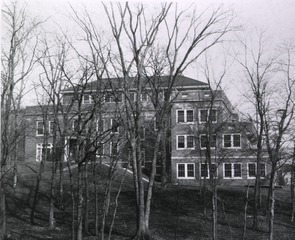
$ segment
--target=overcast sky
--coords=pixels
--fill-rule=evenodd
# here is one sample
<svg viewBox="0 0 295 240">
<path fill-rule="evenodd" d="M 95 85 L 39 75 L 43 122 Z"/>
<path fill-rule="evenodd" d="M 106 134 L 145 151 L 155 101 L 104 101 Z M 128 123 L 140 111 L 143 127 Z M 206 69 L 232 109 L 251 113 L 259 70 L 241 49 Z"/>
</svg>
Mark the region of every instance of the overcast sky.
<svg viewBox="0 0 295 240">
<path fill-rule="evenodd" d="M 267 31 L 267 37 L 272 44 L 278 45 L 295 37 L 295 0 L 217 0 L 187 1 L 183 0 L 181 1 L 175 1 L 181 6 L 187 7 L 192 3 L 194 3 L 196 7 L 202 9 L 215 8 L 221 5 L 224 10 L 232 9 L 236 15 L 235 22 L 236 25 L 242 25 L 244 34 L 246 35 L 250 34 L 256 29 L 262 29 Z M 81 10 L 84 6 L 96 19 L 101 26 L 107 25 L 101 3 L 97 0 L 29 0 L 27 3 L 29 13 L 32 17 L 37 16 L 42 19 L 46 19 L 49 18 L 44 27 L 48 31 L 57 31 L 59 26 L 67 31 L 72 31 L 75 25 L 70 20 L 69 16 L 71 11 L 69 5 L 71 5 L 74 9 Z M 238 103 L 240 99 L 235 95 L 239 91 L 232 91 L 231 88 L 228 94 L 234 103 Z M 196 76 L 194 69 L 191 69 L 184 73 L 192 78 L 199 78 L 198 73 Z M 146 1 L 144 3 L 150 6 L 160 1 Z M 131 2 L 141 2 L 139 1 L 128 1 Z M 5 0 L 5 2 L 9 2 L 10 0 Z"/>
<path fill-rule="evenodd" d="M 216 0 L 201 0 L 189 1 L 183 0 L 181 1 L 174 1 L 181 5 L 185 5 L 187 6 L 194 2 L 197 7 L 203 8 L 207 8 L 219 6 L 221 3 L 225 9 L 233 9 L 237 15 L 236 22 L 242 24 L 247 29 L 251 31 L 252 27 L 265 28 L 272 34 L 274 39 L 279 41 L 288 38 L 293 37 L 295 32 L 295 0 Z M 103 10 L 99 0 L 29 0 L 28 5 L 33 14 L 45 17 L 51 17 L 50 21 L 57 22 L 61 25 L 68 25 L 66 18 L 68 15 L 70 3 L 74 8 L 81 9 L 84 5 L 90 12 L 95 13 L 99 16 Z M 152 1 L 146 0 L 141 2 L 151 5 L 160 1 Z M 139 2 L 141 1 L 130 1 L 128 2 Z"/>
</svg>

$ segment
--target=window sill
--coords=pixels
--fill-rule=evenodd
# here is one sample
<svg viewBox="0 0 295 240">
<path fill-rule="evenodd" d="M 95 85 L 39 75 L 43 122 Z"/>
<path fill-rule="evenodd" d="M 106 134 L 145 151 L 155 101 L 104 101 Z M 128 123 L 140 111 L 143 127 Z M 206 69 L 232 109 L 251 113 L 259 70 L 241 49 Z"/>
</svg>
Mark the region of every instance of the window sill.
<svg viewBox="0 0 295 240">
<path fill-rule="evenodd" d="M 249 177 L 248 175 L 247 179 L 256 179 L 256 177 Z"/>
<path fill-rule="evenodd" d="M 208 179 L 209 181 L 210 177 L 200 177 L 200 179 Z M 214 177 L 214 179 L 218 179 L 218 177 Z"/>
<path fill-rule="evenodd" d="M 229 180 L 238 179 L 244 179 L 241 177 L 223 177 L 223 179 Z"/>
<path fill-rule="evenodd" d="M 193 180 L 196 178 L 194 177 L 177 177 L 177 179 L 184 180 Z"/>
<path fill-rule="evenodd" d="M 176 148 L 176 150 L 195 150 L 195 148 Z"/>
<path fill-rule="evenodd" d="M 177 122 L 177 124 L 182 125 L 194 124 L 194 122 Z"/>
<path fill-rule="evenodd" d="M 200 122 L 199 120 L 199 124 L 214 123 L 217 123 L 217 121 L 209 122 Z"/>
<path fill-rule="evenodd" d="M 238 150 L 236 149 L 241 149 L 241 147 L 222 147 L 225 149 L 231 149 L 236 150 L 234 149 Z"/>
</svg>

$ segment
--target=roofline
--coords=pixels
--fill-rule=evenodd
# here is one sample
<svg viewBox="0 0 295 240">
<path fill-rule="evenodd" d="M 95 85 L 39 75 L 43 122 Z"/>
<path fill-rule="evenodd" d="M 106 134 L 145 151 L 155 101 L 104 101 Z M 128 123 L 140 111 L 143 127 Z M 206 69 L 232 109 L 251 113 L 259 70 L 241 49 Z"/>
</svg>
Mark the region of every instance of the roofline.
<svg viewBox="0 0 295 240">
<path fill-rule="evenodd" d="M 190 86 L 179 86 L 173 88 L 175 89 L 199 89 L 204 88 L 204 87 L 209 89 L 209 85 L 205 84 L 204 85 L 192 86 L 194 85 Z M 76 91 L 72 90 L 62 90 L 62 93 L 73 93 Z M 82 92 L 96 92 L 96 89 L 86 89 Z M 159 87 L 159 89 L 166 89 L 169 87 Z M 136 90 L 136 88 L 131 88 L 128 90 Z M 123 88 L 118 88 L 115 90 L 120 90 Z M 148 88 L 144 88 L 147 89 L 151 89 L 150 87 L 146 87 Z M 107 91 L 112 89 L 104 89 Z"/>
</svg>

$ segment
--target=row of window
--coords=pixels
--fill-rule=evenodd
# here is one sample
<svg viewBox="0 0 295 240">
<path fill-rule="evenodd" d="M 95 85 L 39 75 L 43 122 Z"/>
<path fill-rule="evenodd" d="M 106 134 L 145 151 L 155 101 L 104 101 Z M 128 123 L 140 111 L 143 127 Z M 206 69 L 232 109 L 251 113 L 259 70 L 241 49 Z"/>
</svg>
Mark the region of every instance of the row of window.
<svg viewBox="0 0 295 240">
<path fill-rule="evenodd" d="M 223 163 L 223 178 L 226 179 L 242 179 L 242 163 Z M 193 163 L 178 163 L 177 166 L 177 178 L 180 179 L 194 179 L 195 177 L 195 164 Z M 248 163 L 247 166 L 247 177 L 248 179 L 252 179 L 256 177 L 257 167 L 256 163 Z M 200 163 L 200 178 L 209 178 L 209 165 L 204 163 Z M 266 165 L 265 163 L 261 163 L 261 170 L 260 175 L 263 179 L 266 175 Z M 214 177 L 217 177 L 218 173 L 217 172 L 217 168 L 215 164 L 211 164 L 211 171 Z"/>
<path fill-rule="evenodd" d="M 204 123 L 208 122 L 215 123 L 217 122 L 217 110 L 215 109 L 199 109 L 198 111 L 198 115 L 199 123 Z M 179 123 L 193 123 L 194 121 L 194 110 L 192 109 L 186 109 L 184 110 L 177 110 L 176 113 L 176 122 Z"/>
<path fill-rule="evenodd" d="M 110 126 L 109 131 L 113 133 L 119 133 L 119 123 L 114 119 L 110 119 Z M 45 131 L 44 122 L 42 121 L 37 121 L 37 126 L 36 135 L 39 136 L 43 136 L 45 135 Z M 96 122 L 96 128 L 94 125 L 95 130 L 99 132 L 103 132 L 107 130 L 105 126 L 105 119 L 101 119 Z M 80 125 L 80 129 L 81 129 L 85 132 L 87 132 L 90 127 L 91 127 L 90 124 L 83 121 L 81 121 Z M 79 128 L 78 120 L 74 119 L 72 123 L 72 130 L 76 132 L 78 132 Z M 52 121 L 48 121 L 49 136 L 53 134 L 53 130 L 54 122 Z M 141 126 L 140 136 L 141 140 L 145 140 L 145 128 Z M 156 131 L 156 124 L 154 124 L 155 129 Z"/>
<path fill-rule="evenodd" d="M 177 149 L 176 147 L 177 150 L 190 149 L 194 149 L 195 147 L 195 136 L 193 135 L 177 135 L 176 138 L 177 144 L 176 142 Z M 223 142 L 222 146 L 225 148 L 241 148 L 241 135 L 239 134 L 223 134 Z M 201 134 L 199 138 L 200 146 L 201 150 L 202 149 L 206 148 L 207 144 L 207 137 L 205 134 Z M 215 148 L 217 140 L 216 135 L 212 135 L 210 140 L 208 140 L 211 148 Z"/>
<path fill-rule="evenodd" d="M 46 155 L 48 158 L 52 152 L 53 145 L 50 143 L 46 144 L 38 143 L 36 146 L 36 161 L 40 161 L 45 159 Z M 109 154 L 112 155 L 117 155 L 119 151 L 119 144 L 116 142 L 110 142 L 109 147 Z M 96 155 L 98 156 L 102 156 L 107 155 L 107 152 L 105 150 L 106 148 L 106 144 L 99 143 L 97 147 Z M 141 153 L 141 157 L 143 163 L 145 160 L 145 150 L 142 150 Z"/>
<path fill-rule="evenodd" d="M 90 121 L 87 122 L 83 121 L 80 122 L 80 127 L 79 125 L 79 121 L 76 119 L 75 118 L 72 122 L 72 130 L 77 132 L 79 129 L 79 128 L 86 132 L 88 131 L 90 127 L 91 127 L 95 128 L 92 130 L 102 132 L 106 130 L 105 127 L 105 121 L 104 119 L 96 121 L 96 126 L 90 126 Z M 44 136 L 45 134 L 45 129 L 44 122 L 42 121 L 37 121 L 36 124 L 36 135 L 39 136 Z M 110 119 L 110 128 L 109 130 L 114 133 L 118 133 L 119 131 L 119 124 L 116 120 L 112 119 Z M 54 122 L 52 121 L 48 121 L 47 124 L 48 134 L 51 135 L 53 134 L 54 126 Z"/>
<path fill-rule="evenodd" d="M 122 102 L 123 96 L 123 94 L 121 93 L 115 94 L 115 95 L 111 93 L 106 93 L 103 98 L 103 102 L 109 103 Z M 82 98 L 82 103 L 85 104 L 89 104 L 94 103 L 93 96 L 90 94 L 84 94 Z M 145 92 L 141 94 L 140 99 L 143 102 L 147 102 L 149 101 L 149 97 L 148 93 Z M 136 94 L 135 92 L 131 92 L 130 95 L 130 101 L 135 102 L 136 100 Z"/>
</svg>

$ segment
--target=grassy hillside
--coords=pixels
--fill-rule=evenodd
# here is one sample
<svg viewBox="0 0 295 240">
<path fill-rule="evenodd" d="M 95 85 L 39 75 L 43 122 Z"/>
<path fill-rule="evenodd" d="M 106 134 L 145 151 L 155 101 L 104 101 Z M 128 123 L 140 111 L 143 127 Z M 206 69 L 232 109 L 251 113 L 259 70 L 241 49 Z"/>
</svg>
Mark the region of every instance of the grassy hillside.
<svg viewBox="0 0 295 240">
<path fill-rule="evenodd" d="M 49 182 L 51 174 L 49 165 L 45 167 L 45 171 L 42 179 L 36 215 L 36 225 L 30 225 L 29 218 L 38 167 L 38 163 L 24 164 L 19 167 L 19 183 L 15 190 L 12 186 L 12 177 L 6 182 L 7 198 L 8 229 L 11 239 L 70 239 L 71 201 L 69 193 L 69 183 L 67 173 L 65 178 L 66 186 L 65 207 L 64 212 L 60 210 L 57 202 L 55 214 L 57 225 L 55 230 L 48 230 Z M 197 187 L 169 186 L 164 189 L 157 185 L 154 192 L 154 199 L 152 203 L 152 212 L 150 224 L 152 236 L 155 240 L 168 239 L 210 239 L 211 233 L 210 196 L 204 201 Z M 244 219 L 244 208 L 246 187 L 229 187 L 218 189 L 219 199 L 218 229 L 219 239 L 242 239 Z M 124 183 L 123 190 L 119 198 L 118 211 L 113 231 L 113 239 L 129 239 L 135 232 L 136 221 L 134 193 L 131 173 L 127 173 Z M 295 223 L 290 223 L 291 213 L 290 192 L 279 188 L 276 192 L 275 233 L 275 239 L 295 239 Z M 251 215 L 253 209 L 249 206 L 247 222 L 247 239 L 267 239 L 267 225 L 264 206 L 260 216 L 260 231 L 253 231 L 250 227 L 252 222 Z M 103 165 L 97 178 L 100 182 L 99 202 L 103 203 L 103 190 L 108 168 Z M 114 207 L 114 199 L 124 170 L 119 170 L 114 181 L 110 210 L 110 216 Z M 94 218 L 93 194 L 91 193 L 90 217 L 91 215 L 90 231 L 93 232 Z M 263 205 L 265 205 L 266 188 L 262 191 L 264 196 Z M 85 239 L 97 239 L 92 237 L 85 234 Z M 107 225 L 111 219 L 109 215 Z M 76 167 L 71 170 L 75 173 Z M 93 179 L 90 177 L 89 185 Z M 88 175 L 91 176 L 91 168 Z M 251 189 L 250 198 L 253 193 Z"/>
</svg>

